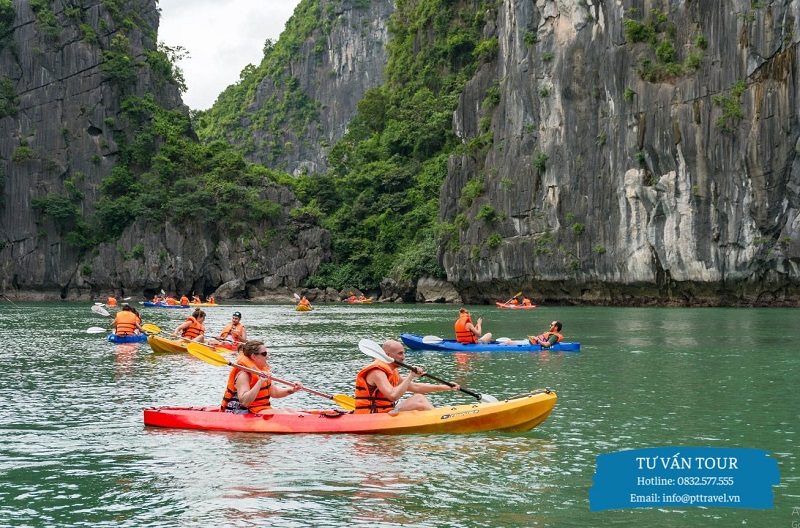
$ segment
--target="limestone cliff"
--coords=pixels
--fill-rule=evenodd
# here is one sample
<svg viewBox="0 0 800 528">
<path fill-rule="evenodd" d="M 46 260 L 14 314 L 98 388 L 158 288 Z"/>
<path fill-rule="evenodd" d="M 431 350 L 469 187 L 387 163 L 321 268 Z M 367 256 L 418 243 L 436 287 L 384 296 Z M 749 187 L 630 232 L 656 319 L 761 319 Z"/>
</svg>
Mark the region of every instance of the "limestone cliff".
<svg viewBox="0 0 800 528">
<path fill-rule="evenodd" d="M 289 219 L 289 211 L 300 205 L 291 193 L 278 185 L 267 185 L 261 193 L 281 208 L 274 222 L 251 226 L 253 235 L 241 236 L 221 228 L 135 222 L 115 241 L 83 246 L 68 238 L 88 225 L 98 201 L 100 184 L 120 161 L 120 142 L 130 142 L 134 134 L 121 116 L 126 99 L 152 97 L 161 108 L 189 113 L 181 100 L 179 83 L 169 76 L 169 63 L 157 52 L 158 0 L 66 0 L 61 2 L 17 0 L 0 10 L 0 272 L 0 290 L 25 297 L 72 298 L 108 293 L 146 294 L 166 289 L 172 292 L 207 294 L 226 281 L 234 294 L 245 295 L 294 287 L 329 257 L 328 233 L 301 218 Z M 79 226 L 70 235 L 63 228 L 67 221 Z"/>
<path fill-rule="evenodd" d="M 298 6 L 281 39 L 272 50 L 267 50 L 263 63 L 259 68 L 243 72 L 247 82 L 255 81 L 256 87 L 234 86 L 221 96 L 209 114 L 232 112 L 240 117 L 238 121 L 228 121 L 212 131 L 200 133 L 207 140 L 221 138 L 240 147 L 251 161 L 294 174 L 315 174 L 327 172 L 326 156 L 331 147 L 342 138 L 357 111 L 357 105 L 366 91 L 384 83 L 384 70 L 388 57 L 385 47 L 389 41 L 388 22 L 394 8 L 393 0 L 303 0 Z"/>
<path fill-rule="evenodd" d="M 497 56 L 483 66 L 463 93 L 453 127 L 466 144 L 477 145 L 466 155 L 452 158 L 441 198 L 441 219 L 461 227 L 440 254 L 449 277 L 467 302 L 483 302 L 521 289 L 541 301 L 620 303 L 653 301 L 689 304 L 796 304 L 800 298 L 800 194 L 798 56 L 800 1 L 709 1 L 503 0 L 486 29 L 486 38 L 497 38 Z"/>
</svg>

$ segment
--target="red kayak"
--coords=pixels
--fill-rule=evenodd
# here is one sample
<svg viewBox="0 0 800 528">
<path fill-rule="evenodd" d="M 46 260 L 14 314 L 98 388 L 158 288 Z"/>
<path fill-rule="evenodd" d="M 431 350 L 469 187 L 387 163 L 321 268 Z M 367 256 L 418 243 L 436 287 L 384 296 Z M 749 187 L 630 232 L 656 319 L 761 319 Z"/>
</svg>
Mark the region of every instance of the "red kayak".
<svg viewBox="0 0 800 528">
<path fill-rule="evenodd" d="M 292 413 L 267 415 L 251 414 L 238 414 L 221 412 L 218 407 L 165 407 L 144 409 L 144 425 L 152 427 L 281 434 L 304 433 L 406 434 L 423 433 L 475 433 L 498 430 L 513 431 L 528 431 L 543 422 L 552 411 L 557 399 L 554 392 L 540 389 L 497 402 L 477 403 L 444 406 L 425 411 L 410 411 L 398 413 L 358 414 L 336 410 L 297 411 Z"/>
<path fill-rule="evenodd" d="M 500 302 L 496 302 L 496 307 L 504 309 L 532 309 L 539 307 L 536 305 L 524 305 L 520 304 L 516 305 L 508 303 Z"/>
</svg>

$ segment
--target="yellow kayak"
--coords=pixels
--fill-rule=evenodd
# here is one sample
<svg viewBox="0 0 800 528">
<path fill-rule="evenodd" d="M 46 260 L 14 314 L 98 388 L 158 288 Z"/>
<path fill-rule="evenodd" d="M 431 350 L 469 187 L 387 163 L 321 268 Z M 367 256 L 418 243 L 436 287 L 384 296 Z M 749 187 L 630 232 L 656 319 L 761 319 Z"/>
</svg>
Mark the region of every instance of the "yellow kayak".
<svg viewBox="0 0 800 528">
<path fill-rule="evenodd" d="M 312 307 L 307 305 L 298 304 L 296 307 L 296 311 L 306 312 L 308 311 L 312 311 Z"/>
<path fill-rule="evenodd" d="M 153 352 L 160 353 L 183 353 L 188 352 L 184 341 L 173 339 L 168 339 L 155 335 L 149 335 L 147 341 Z"/>
</svg>

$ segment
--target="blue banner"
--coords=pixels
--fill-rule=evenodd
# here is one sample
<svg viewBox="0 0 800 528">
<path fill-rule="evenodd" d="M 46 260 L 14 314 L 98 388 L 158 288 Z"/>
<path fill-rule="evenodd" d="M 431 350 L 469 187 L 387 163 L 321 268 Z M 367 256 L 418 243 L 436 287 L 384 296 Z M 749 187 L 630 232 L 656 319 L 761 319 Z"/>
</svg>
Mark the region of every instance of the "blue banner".
<svg viewBox="0 0 800 528">
<path fill-rule="evenodd" d="M 738 448 L 663 447 L 629 450 L 599 455 L 597 459 L 597 467 L 589 493 L 590 511 L 599 511 L 613 509 L 672 506 L 677 507 L 694 506 L 760 509 L 774 508 L 772 486 L 779 484 L 780 477 L 777 461 L 767 457 L 770 453 L 765 450 Z"/>
</svg>

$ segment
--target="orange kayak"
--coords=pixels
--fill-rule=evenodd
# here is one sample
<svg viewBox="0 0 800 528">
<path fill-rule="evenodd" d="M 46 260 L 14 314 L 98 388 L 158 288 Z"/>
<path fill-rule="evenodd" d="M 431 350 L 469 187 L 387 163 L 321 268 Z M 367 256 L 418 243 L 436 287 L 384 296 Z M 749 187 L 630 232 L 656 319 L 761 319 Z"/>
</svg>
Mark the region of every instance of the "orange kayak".
<svg viewBox="0 0 800 528">
<path fill-rule="evenodd" d="M 144 425 L 153 427 L 225 431 L 284 434 L 306 433 L 397 434 L 433 433 L 473 433 L 497 430 L 508 431 L 528 431 L 543 422 L 553 410 L 557 398 L 555 393 L 547 390 L 540 390 L 496 402 L 486 402 L 440 407 L 427 411 L 410 411 L 398 413 L 358 414 L 333 410 L 325 411 L 299 411 L 295 413 L 266 415 L 250 414 L 238 414 L 221 412 L 218 407 L 172 407 L 150 408 L 144 410 Z"/>
</svg>

